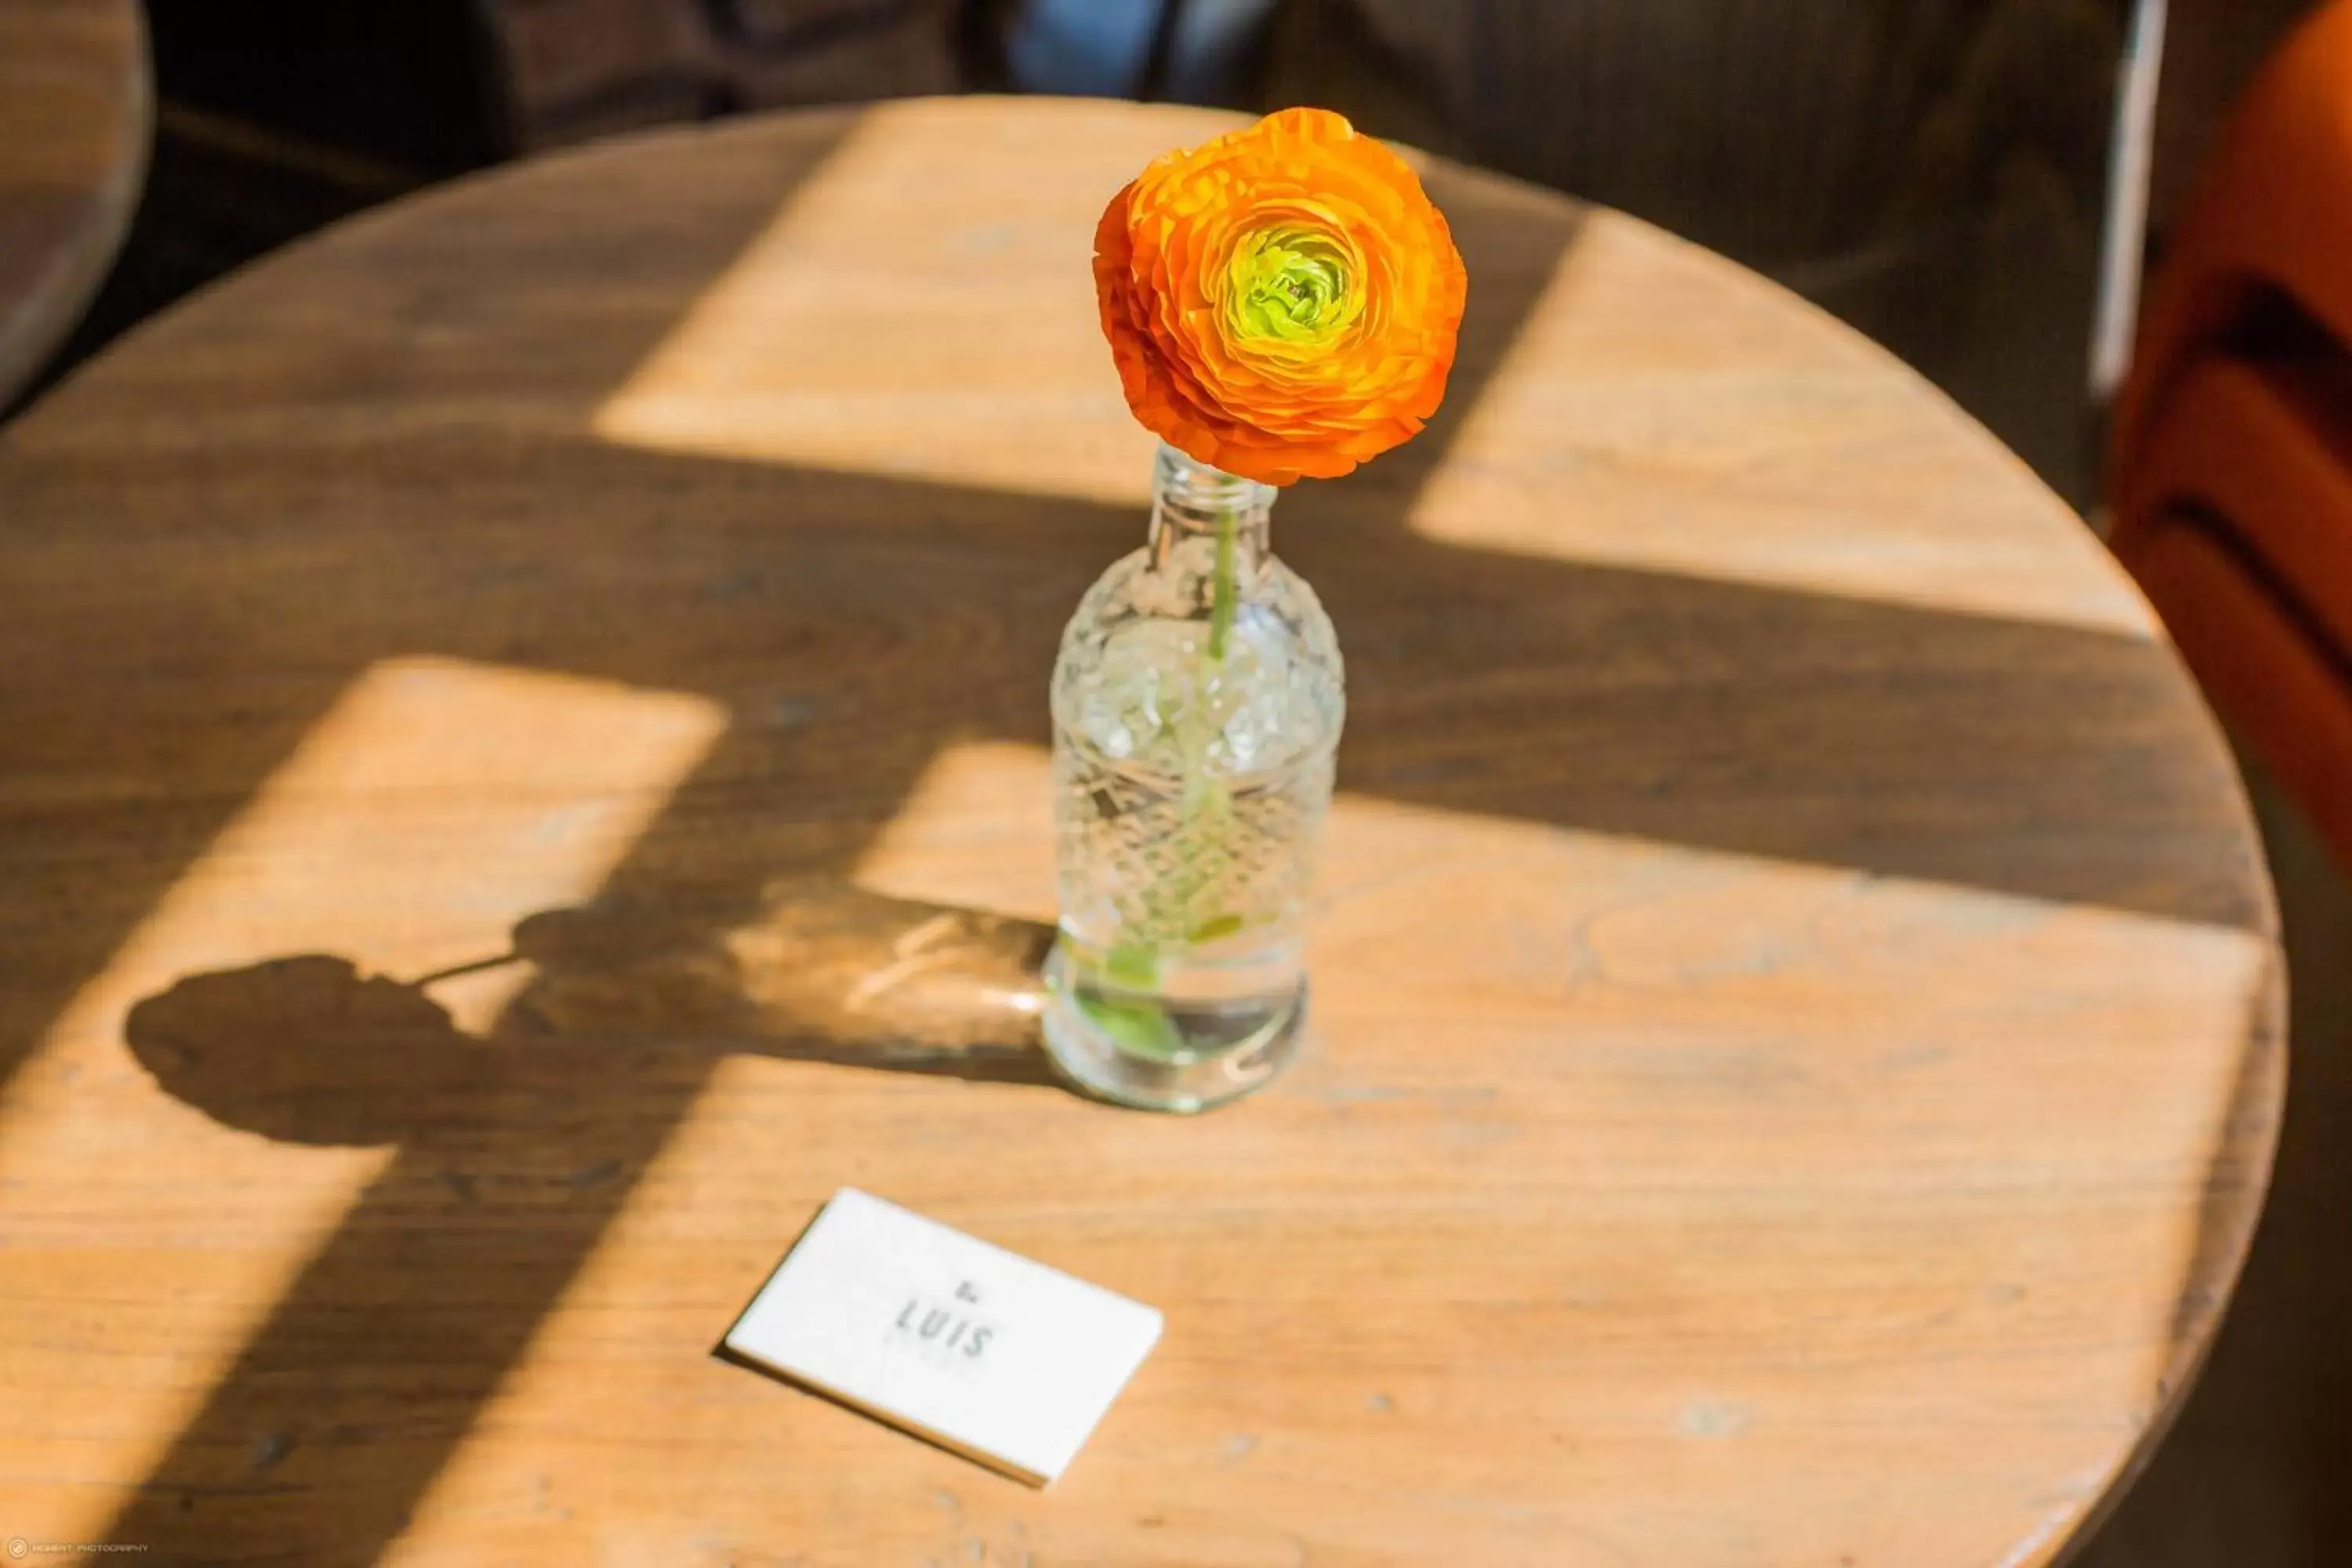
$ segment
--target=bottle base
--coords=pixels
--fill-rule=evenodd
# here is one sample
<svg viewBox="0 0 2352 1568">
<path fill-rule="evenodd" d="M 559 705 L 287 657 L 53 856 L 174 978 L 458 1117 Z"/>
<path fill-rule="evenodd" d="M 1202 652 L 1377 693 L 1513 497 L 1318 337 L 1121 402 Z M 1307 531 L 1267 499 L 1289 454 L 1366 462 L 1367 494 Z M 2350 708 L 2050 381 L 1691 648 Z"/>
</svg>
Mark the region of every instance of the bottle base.
<svg viewBox="0 0 2352 1568">
<path fill-rule="evenodd" d="M 1221 1009 L 1219 1035 L 1228 1043 L 1208 1050 L 1168 1049 L 1148 1036 L 1139 1042 L 1136 1014 L 1150 1004 L 1090 995 L 1065 943 L 1057 942 L 1045 963 L 1045 1004 L 1042 1021 L 1045 1053 L 1059 1074 L 1084 1093 L 1128 1108 L 1179 1114 L 1199 1113 L 1246 1095 L 1272 1081 L 1297 1053 L 1307 1016 L 1307 985 L 1303 980 L 1286 996 L 1251 1003 L 1249 1021 L 1235 1040 L 1232 1008 Z M 1154 1021 L 1153 1035 L 1181 1034 L 1162 1012 Z"/>
</svg>

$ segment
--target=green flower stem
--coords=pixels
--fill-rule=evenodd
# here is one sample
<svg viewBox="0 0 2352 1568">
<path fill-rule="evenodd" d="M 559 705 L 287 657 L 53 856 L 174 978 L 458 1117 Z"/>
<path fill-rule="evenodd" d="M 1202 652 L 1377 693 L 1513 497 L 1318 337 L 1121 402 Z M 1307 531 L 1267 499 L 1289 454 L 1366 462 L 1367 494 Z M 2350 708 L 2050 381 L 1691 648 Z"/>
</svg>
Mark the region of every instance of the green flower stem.
<svg viewBox="0 0 2352 1568">
<path fill-rule="evenodd" d="M 1106 955 L 1105 973 L 1115 984 L 1144 993 L 1155 986 L 1165 960 L 1164 945 L 1181 947 L 1221 939 L 1239 930 L 1244 922 L 1238 915 L 1223 914 L 1184 927 L 1188 907 L 1212 877 L 1203 868 L 1189 865 L 1146 894 L 1155 927 L 1177 926 L 1181 935 L 1120 945 Z M 1202 700 L 1191 706 L 1181 742 L 1185 759 L 1185 812 L 1194 824 L 1207 819 L 1222 828 L 1231 813 L 1231 800 L 1222 782 L 1209 775 L 1207 755 L 1211 737 L 1202 728 L 1207 707 Z M 1238 514 L 1229 510 L 1220 521 L 1215 551 L 1206 664 L 1213 669 L 1223 664 L 1236 608 Z M 1119 1037 L 1135 1046 L 1136 1017 L 1123 1017 Z M 1203 670 L 1201 685 L 1207 687 L 1211 670 Z"/>
<path fill-rule="evenodd" d="M 1222 665 L 1234 613 L 1237 513 L 1229 507 L 1221 519 L 1215 550 L 1212 613 L 1208 653 L 1211 662 Z"/>
<path fill-rule="evenodd" d="M 1220 520 L 1215 549 L 1208 658 L 1213 673 L 1223 666 L 1236 608 L 1237 593 L 1236 572 L 1238 511 L 1228 508 Z M 1222 827 L 1231 816 L 1231 800 L 1223 782 L 1209 774 L 1208 752 L 1213 733 L 1206 727 L 1197 730 L 1188 763 L 1194 776 L 1188 783 L 1187 796 L 1198 820 L 1207 818 Z M 1202 877 L 1186 892 L 1187 903 L 1207 879 Z M 1212 672 L 1201 681 L 1204 690 L 1215 678 Z M 1207 704 L 1199 704 L 1196 711 L 1209 712 Z"/>
</svg>

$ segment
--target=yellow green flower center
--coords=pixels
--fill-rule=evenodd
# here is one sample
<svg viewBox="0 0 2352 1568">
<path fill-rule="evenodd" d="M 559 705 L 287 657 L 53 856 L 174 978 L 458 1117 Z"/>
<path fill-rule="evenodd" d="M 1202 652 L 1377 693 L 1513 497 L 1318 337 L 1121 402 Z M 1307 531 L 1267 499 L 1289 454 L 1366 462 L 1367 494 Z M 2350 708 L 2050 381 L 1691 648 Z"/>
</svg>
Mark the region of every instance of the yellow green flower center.
<svg viewBox="0 0 2352 1568">
<path fill-rule="evenodd" d="M 1247 236 L 1236 247 L 1229 265 L 1225 298 L 1229 326 L 1239 338 L 1270 340 L 1304 348 L 1323 348 L 1339 338 L 1360 312 L 1360 292 L 1352 286 L 1349 248 L 1333 235 L 1306 226 L 1276 226 Z"/>
</svg>

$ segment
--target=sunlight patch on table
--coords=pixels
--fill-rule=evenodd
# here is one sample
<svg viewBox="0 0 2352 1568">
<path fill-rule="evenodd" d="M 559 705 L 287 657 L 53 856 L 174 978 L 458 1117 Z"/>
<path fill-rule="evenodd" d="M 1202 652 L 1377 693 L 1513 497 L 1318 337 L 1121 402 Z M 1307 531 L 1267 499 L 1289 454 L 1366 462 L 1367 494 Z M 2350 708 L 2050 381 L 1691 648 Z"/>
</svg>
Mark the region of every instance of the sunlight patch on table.
<svg viewBox="0 0 2352 1568">
<path fill-rule="evenodd" d="M 1416 501 L 1411 526 L 1422 536 L 1469 548 L 2151 637 L 2154 618 L 2091 532 L 2015 457 L 1932 386 L 1856 332 L 1721 258 L 1613 215 L 1585 225 L 1512 340 L 1502 363 L 1466 409 L 1444 459 Z"/>
<path fill-rule="evenodd" d="M 2099 1373 L 2116 1418 L 2148 1405 L 2159 1377 L 2175 1374 L 2174 1310 L 2195 1248 L 2214 1244 L 2192 1221 L 2210 1189 L 2216 1224 L 2250 1215 L 2242 1158 L 2276 1099 L 2277 1045 L 2257 1025 L 2272 983 L 2270 947 L 2258 933 L 2110 908 L 1391 802 L 1342 791 L 1330 816 L 1309 927 L 1318 1045 L 1293 1072 L 1403 1089 L 1572 1082 L 1562 1132 L 1597 1173 L 1653 1168 L 1670 1187 L 1700 1175 L 1736 1191 L 1759 1125 L 1780 1123 L 1770 1182 L 1815 1181 L 1832 1212 L 1862 1170 L 1890 1191 L 1974 1214 L 2012 1205 L 2019 1256 L 1949 1259 L 1955 1300 L 1976 1300 L 2000 1278 L 2037 1279 L 2050 1310 L 2084 1315 L 2087 1341 L 2112 1346 Z M 943 752 L 855 870 L 859 884 L 898 899 L 1051 919 L 1051 759 L 1035 746 L 971 742 Z M 1661 1107 L 1675 1105 L 1721 1137 L 1661 1131 Z M 1475 1061 L 1425 1050 L 1437 1033 L 1482 1042 Z M 2113 1193 L 2112 1212 L 2095 1236 L 2082 1233 L 2083 1205 Z M 2087 1431 L 2084 1465 L 2099 1463 L 2106 1434 Z"/>
<path fill-rule="evenodd" d="M 1112 121 L 1083 107 L 1045 101 L 1016 117 L 982 100 L 908 100 L 866 110 L 839 147 L 592 418 L 596 435 L 616 445 L 1137 505 L 1148 499 L 1153 441 L 1129 415 L 1098 324 L 1088 268 L 1094 227 L 1108 197 L 1164 148 L 1165 123 L 1148 117 Z M 933 220 L 939 191 L 955 191 L 952 219 Z"/>
<path fill-rule="evenodd" d="M 877 894 L 945 907 L 973 909 L 1050 922 L 1057 916 L 1052 837 L 1054 793 L 1049 755 L 1039 748 L 1013 742 L 975 742 L 950 745 L 934 758 L 899 808 L 864 852 L 852 876 L 857 885 Z"/>
<path fill-rule="evenodd" d="M 0 1300 L 74 1300 L 79 1349 L 54 1340 L 0 1344 L 0 1388 L 42 1390 L 47 1430 L 87 1435 L 122 1489 L 142 1478 L 393 1151 L 272 1142 L 169 1095 L 125 1047 L 125 1019 L 134 1006 L 196 976 L 250 973 L 263 995 L 271 961 L 316 953 L 348 961 L 359 975 L 416 978 L 504 953 L 517 921 L 592 897 L 725 727 L 724 710 L 705 698 L 451 659 L 387 659 L 363 672 L 68 1007 L 0 1099 L 0 1185 L 11 1216 L 0 1255 Z M 529 971 L 512 963 L 430 988 L 460 1028 L 487 1028 Z M 48 1540 L 94 1540 L 122 1493 L 92 1488 L 8 1521 Z M 289 1020 L 287 1049 L 331 1049 L 333 1017 Z M 271 1042 L 228 1042 L 265 1063 Z"/>
</svg>

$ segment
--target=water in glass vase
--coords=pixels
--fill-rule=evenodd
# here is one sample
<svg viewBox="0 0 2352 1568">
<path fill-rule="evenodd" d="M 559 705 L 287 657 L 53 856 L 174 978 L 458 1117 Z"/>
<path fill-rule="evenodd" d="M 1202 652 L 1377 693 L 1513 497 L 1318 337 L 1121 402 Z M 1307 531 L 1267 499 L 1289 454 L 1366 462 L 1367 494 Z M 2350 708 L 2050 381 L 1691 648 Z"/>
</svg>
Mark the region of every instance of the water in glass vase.
<svg viewBox="0 0 2352 1568">
<path fill-rule="evenodd" d="M 1121 1103 L 1172 1110 L 1200 1110 L 1262 1085 L 1288 1059 L 1305 1019 L 1302 926 L 1317 837 L 1328 804 L 1344 701 L 1337 638 L 1310 587 L 1266 551 L 1273 490 L 1161 449 L 1150 543 L 1111 567 L 1084 599 L 1065 635 L 1053 688 L 1062 935 L 1047 964 L 1046 1045 L 1060 1068 L 1087 1089 Z"/>
</svg>

